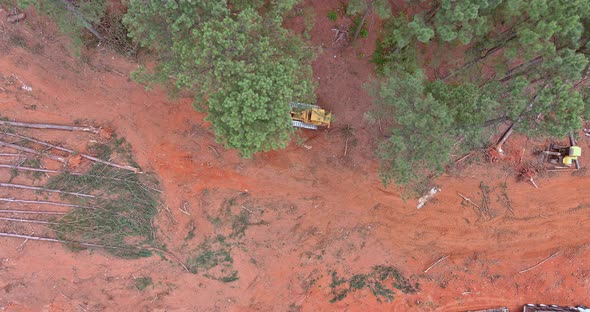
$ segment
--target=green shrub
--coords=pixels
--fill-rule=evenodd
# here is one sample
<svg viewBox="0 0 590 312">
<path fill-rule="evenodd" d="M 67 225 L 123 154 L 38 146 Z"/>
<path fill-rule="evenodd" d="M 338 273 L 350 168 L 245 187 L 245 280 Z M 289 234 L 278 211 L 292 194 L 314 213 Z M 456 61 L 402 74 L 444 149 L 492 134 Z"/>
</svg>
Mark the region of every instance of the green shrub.
<svg viewBox="0 0 590 312">
<path fill-rule="evenodd" d="M 334 22 L 338 19 L 338 15 L 337 12 L 333 11 L 329 11 L 327 14 L 327 18 L 332 21 Z"/>
</svg>

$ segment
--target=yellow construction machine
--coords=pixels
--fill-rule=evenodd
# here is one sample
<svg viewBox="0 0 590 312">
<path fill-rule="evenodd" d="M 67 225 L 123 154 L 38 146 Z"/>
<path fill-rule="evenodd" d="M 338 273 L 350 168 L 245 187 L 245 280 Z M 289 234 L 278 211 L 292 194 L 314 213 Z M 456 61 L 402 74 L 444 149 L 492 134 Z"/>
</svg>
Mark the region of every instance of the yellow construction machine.
<svg viewBox="0 0 590 312">
<path fill-rule="evenodd" d="M 332 120 L 332 114 L 328 112 L 316 105 L 293 102 L 290 103 L 291 111 L 292 125 L 295 127 L 316 130 L 320 127 L 325 127 L 329 128 Z"/>
<path fill-rule="evenodd" d="M 580 163 L 578 159 L 581 155 L 581 148 L 577 144 L 574 137 L 572 132 L 569 137 L 570 145 L 568 146 L 562 146 L 551 144 L 550 145 L 548 150 L 544 151 L 545 156 L 548 162 L 554 164 L 558 167 L 565 168 L 571 168 L 573 164 L 576 169 L 580 169 Z"/>
</svg>

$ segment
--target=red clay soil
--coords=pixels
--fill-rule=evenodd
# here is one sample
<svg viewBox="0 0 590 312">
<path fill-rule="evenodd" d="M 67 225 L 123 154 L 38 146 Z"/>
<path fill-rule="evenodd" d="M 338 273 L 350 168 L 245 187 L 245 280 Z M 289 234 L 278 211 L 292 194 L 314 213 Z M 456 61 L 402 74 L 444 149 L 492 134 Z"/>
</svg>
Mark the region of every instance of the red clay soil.
<svg viewBox="0 0 590 312">
<path fill-rule="evenodd" d="M 157 237 L 169 250 L 183 260 L 216 229 L 207 218 L 229 197 L 247 193 L 253 204 L 250 208 L 253 220 L 266 222 L 248 227 L 239 245 L 231 250 L 234 269 L 239 272 L 239 280 L 228 284 L 184 271 L 179 265 L 156 256 L 137 260 L 118 259 L 100 250 L 72 251 L 58 244 L 29 241 L 0 239 L 0 309 L 11 311 L 460 311 L 504 305 L 516 310 L 525 303 L 582 304 L 590 302 L 590 263 L 585 262 L 590 252 L 585 230 L 589 229 L 590 177 L 562 174 L 535 178 L 539 188 L 517 180 L 513 167 L 486 163 L 485 158 L 470 159 L 458 175 L 440 177 L 436 182 L 443 190 L 423 208 L 417 211 L 415 199 L 404 200 L 394 187 L 384 188 L 377 176 L 378 163 L 373 154 L 373 127 L 365 123 L 362 115 L 370 108 L 370 98 L 362 85 L 374 78 L 370 57 L 379 23 L 375 18 L 369 19 L 369 37 L 344 50 L 333 46 L 333 24 L 326 16 L 328 11 L 339 9 L 339 1 L 308 1 L 315 8 L 315 25 L 311 33 L 312 44 L 323 48 L 313 66 L 319 104 L 333 111 L 337 118 L 332 130 L 301 133 L 305 141 L 280 151 L 259 154 L 245 160 L 217 145 L 201 114 L 192 109 L 190 99 L 169 99 L 162 90 L 148 91 L 128 78 L 137 65 L 115 54 L 99 50 L 89 55 L 86 63 L 71 57 L 49 26 L 33 15 L 20 25 L 0 24 L 0 116 L 19 121 L 71 124 L 77 122 L 108 127 L 131 143 L 139 165 L 159 176 L 165 206 L 156 217 Z M 367 288 L 350 294 L 344 299 L 331 304 L 330 272 L 335 270 L 343 277 L 368 272 L 375 265 L 390 265 L 420 284 L 420 292 L 406 296 L 396 289 L 393 302 L 379 303 Z M 83 150 L 88 141 L 84 135 L 66 135 L 53 141 Z M 483 195 L 480 184 L 489 187 L 489 205 L 485 211 L 462 201 L 458 192 L 480 204 Z M 349 145 L 347 156 L 343 156 L 345 141 L 341 129 L 349 123 L 354 129 L 354 143 Z M 141 291 L 133 285 L 138 277 L 151 277 L 154 284 Z M 557 251 L 556 257 L 523 274 L 518 272 L 533 266 Z M 33 88 L 31 92 L 19 89 L 11 74 Z M 510 140 L 504 150 L 509 153 L 524 147 Z M 303 17 L 295 17 L 289 26 L 300 30 Z M 425 273 L 427 268 L 443 256 L 449 256 Z M 589 140 L 583 139 L 580 146 L 590 150 Z M 191 240 L 187 235 L 193 225 L 196 233 Z M 539 146 L 529 146 L 527 156 Z M 190 216 L 179 210 L 187 206 Z M 14 39 L 19 34 L 26 43 Z"/>
</svg>

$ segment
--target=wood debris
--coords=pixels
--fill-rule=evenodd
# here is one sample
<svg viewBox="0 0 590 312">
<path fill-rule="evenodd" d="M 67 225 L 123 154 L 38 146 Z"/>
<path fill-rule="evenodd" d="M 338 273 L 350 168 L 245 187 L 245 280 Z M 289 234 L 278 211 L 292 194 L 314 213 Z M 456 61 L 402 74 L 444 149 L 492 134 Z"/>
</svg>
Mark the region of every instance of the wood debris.
<svg viewBox="0 0 590 312">
<path fill-rule="evenodd" d="M 530 271 L 546 262 L 555 257 L 559 254 L 559 251 L 554 253 L 553 254 L 541 261 L 535 265 L 529 268 L 519 271 L 519 275 L 520 274 Z"/>
<path fill-rule="evenodd" d="M 448 255 L 441 257 L 425 270 L 424 269 L 424 273 L 426 273 L 435 266 L 441 262 L 449 257 Z"/>
<path fill-rule="evenodd" d="M 430 190 L 427 194 L 419 198 L 417 206 L 417 209 L 419 209 L 423 208 L 426 203 L 435 196 L 435 194 L 441 191 L 441 189 L 437 187 L 434 187 L 430 189 Z"/>
</svg>

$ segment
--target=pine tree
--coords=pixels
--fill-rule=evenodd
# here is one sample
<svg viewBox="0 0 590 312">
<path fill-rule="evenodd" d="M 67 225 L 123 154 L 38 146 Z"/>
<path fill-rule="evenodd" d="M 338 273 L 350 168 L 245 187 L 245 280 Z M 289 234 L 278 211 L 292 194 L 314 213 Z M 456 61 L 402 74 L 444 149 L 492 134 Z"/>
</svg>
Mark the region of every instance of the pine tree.
<svg viewBox="0 0 590 312">
<path fill-rule="evenodd" d="M 418 43 L 429 45 L 435 57 L 453 55 L 450 51 L 456 49 L 468 51 L 464 62 L 446 63 L 449 73 L 440 80 L 425 87 L 414 95 L 424 100 L 430 96 L 437 101 L 448 102 L 452 97 L 461 102 L 466 99 L 459 93 L 449 90 L 477 89 L 471 96 L 479 95 L 474 107 L 468 106 L 462 108 L 478 117 L 466 123 L 454 118 L 458 130 L 468 138 L 473 125 L 478 124 L 481 128 L 499 121 L 511 121 L 517 130 L 533 136 L 542 135 L 563 137 L 568 132 L 581 128 L 581 119 L 589 116 L 590 106 L 586 88 L 580 88 L 580 84 L 589 74 L 590 23 L 587 18 L 590 14 L 590 2 L 585 0 L 441 0 L 431 2 L 431 7 L 411 18 L 401 15 L 388 22 L 374 58 L 384 78 L 382 88 L 388 85 L 392 76 L 399 76 L 403 73 L 412 73 L 421 66 L 418 60 L 417 50 Z M 446 155 L 440 154 L 433 158 L 424 158 L 423 164 L 413 164 L 407 168 L 420 166 L 430 172 L 439 170 L 441 165 L 449 160 Z M 449 137 L 457 138 L 457 131 L 438 131 L 436 136 L 428 139 L 443 142 Z M 404 184 L 408 179 L 400 179 L 393 167 L 386 167 L 382 174 Z M 402 111 L 389 117 L 398 122 L 396 130 L 401 131 L 398 119 L 408 114 Z M 395 150 L 390 146 L 385 153 L 380 149 L 380 155 L 393 155 Z M 415 154 L 432 153 L 426 146 Z M 405 107 L 392 96 L 393 104 Z M 391 157 L 383 157 L 385 163 L 391 162 Z M 405 124 L 413 132 L 420 133 L 413 127 Z M 396 139 L 398 145 L 403 136 Z"/>
<path fill-rule="evenodd" d="M 135 75 L 143 81 L 161 83 L 168 81 L 173 77 L 174 87 L 180 90 L 188 90 L 194 94 L 196 107 L 206 111 L 214 129 L 218 141 L 227 147 L 238 149 L 243 157 L 250 157 L 254 152 L 286 147 L 292 132 L 289 111 L 289 102 L 296 100 L 303 101 L 314 101 L 310 62 L 312 54 L 300 39 L 282 28 L 282 13 L 294 5 L 294 0 L 258 1 L 234 1 L 228 6 L 226 1 L 166 1 L 164 6 L 160 0 L 143 1 L 131 0 L 125 20 L 131 30 L 130 35 L 141 44 L 154 50 L 161 60 L 154 70 L 141 72 Z M 260 15 L 255 8 L 266 4 L 266 15 Z"/>
</svg>

